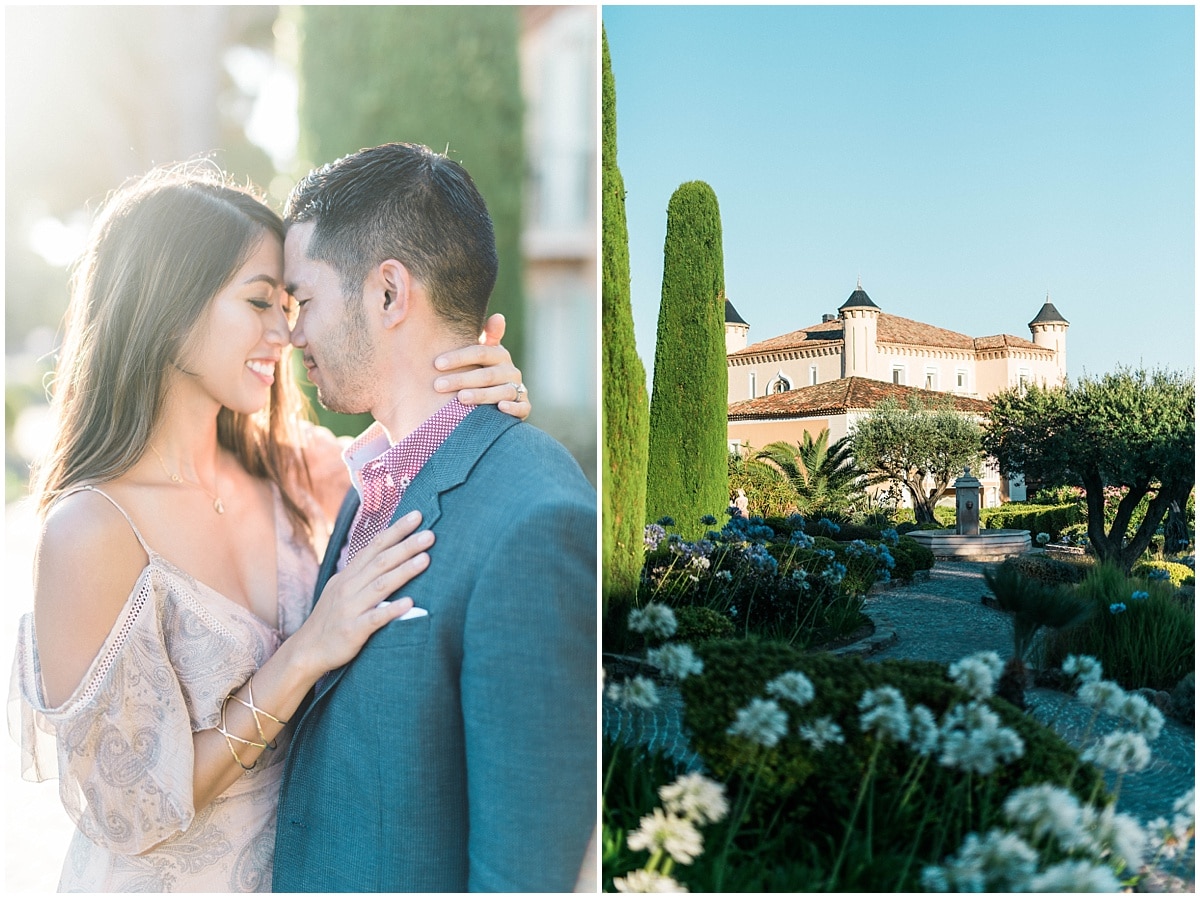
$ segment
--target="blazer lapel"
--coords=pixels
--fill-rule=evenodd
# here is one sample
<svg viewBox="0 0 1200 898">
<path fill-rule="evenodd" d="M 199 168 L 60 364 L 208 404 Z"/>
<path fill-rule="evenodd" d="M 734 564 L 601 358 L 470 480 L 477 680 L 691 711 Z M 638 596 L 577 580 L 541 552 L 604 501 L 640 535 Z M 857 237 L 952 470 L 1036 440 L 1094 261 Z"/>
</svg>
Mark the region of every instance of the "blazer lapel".
<svg viewBox="0 0 1200 898">
<path fill-rule="evenodd" d="M 360 498 L 356 489 L 351 486 L 339 510 L 318 575 L 313 604 L 319 599 L 326 584 L 336 571 L 336 565 L 342 549 L 349 536 L 349 531 L 360 504 Z"/>
</svg>

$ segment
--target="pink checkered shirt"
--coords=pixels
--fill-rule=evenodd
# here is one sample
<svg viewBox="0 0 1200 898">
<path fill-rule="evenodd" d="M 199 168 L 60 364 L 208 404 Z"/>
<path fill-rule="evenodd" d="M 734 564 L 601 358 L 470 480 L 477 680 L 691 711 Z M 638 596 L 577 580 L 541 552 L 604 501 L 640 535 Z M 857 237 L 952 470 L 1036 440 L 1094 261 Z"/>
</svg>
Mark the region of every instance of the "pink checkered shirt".
<svg viewBox="0 0 1200 898">
<path fill-rule="evenodd" d="M 453 398 L 410 434 L 395 444 L 390 444 L 386 432 L 378 422 L 374 423 L 344 451 L 343 457 L 351 474 L 352 481 L 360 496 L 361 503 L 350 531 L 350 536 L 339 557 L 339 571 L 375 536 L 388 526 L 406 489 L 428 460 L 472 409 Z"/>
</svg>

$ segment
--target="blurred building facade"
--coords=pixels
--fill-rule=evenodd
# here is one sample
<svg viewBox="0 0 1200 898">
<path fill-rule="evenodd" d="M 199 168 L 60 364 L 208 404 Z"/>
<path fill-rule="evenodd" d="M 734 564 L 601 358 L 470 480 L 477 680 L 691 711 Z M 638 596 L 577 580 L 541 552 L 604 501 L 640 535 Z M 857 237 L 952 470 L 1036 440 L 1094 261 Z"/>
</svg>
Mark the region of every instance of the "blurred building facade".
<svg viewBox="0 0 1200 898">
<path fill-rule="evenodd" d="M 594 7 L 532 6 L 521 8 L 521 79 L 525 103 L 526 188 L 523 245 L 526 288 L 526 379 L 534 406 L 533 421 L 568 446 L 595 483 L 597 430 L 598 357 L 597 352 L 598 200 L 597 109 L 598 43 L 597 11 Z"/>
</svg>

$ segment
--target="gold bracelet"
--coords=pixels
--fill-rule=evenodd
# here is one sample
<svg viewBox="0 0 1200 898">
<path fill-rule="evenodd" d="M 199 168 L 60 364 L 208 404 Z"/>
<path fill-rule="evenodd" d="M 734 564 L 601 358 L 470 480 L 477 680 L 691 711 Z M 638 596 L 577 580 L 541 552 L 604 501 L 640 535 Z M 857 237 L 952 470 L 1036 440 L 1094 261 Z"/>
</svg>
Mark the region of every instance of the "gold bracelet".
<svg viewBox="0 0 1200 898">
<path fill-rule="evenodd" d="M 265 743 L 257 743 L 243 738 L 229 731 L 226 722 L 226 711 L 229 699 L 232 697 L 232 693 L 225 697 L 221 706 L 221 718 L 220 725 L 216 728 L 224 737 L 235 761 L 244 771 L 253 770 L 254 764 L 248 766 L 244 764 L 233 745 L 234 740 L 245 745 L 265 749 Z"/>
<path fill-rule="evenodd" d="M 230 693 L 230 698 L 249 709 L 252 713 L 257 731 L 266 750 L 274 750 L 277 746 L 276 740 L 267 740 L 262 729 L 259 717 L 260 713 L 282 727 L 287 725 L 286 721 L 281 720 L 270 713 L 256 706 L 253 695 L 252 686 L 252 675 L 247 682 L 249 701 L 243 700 L 234 693 Z"/>
</svg>

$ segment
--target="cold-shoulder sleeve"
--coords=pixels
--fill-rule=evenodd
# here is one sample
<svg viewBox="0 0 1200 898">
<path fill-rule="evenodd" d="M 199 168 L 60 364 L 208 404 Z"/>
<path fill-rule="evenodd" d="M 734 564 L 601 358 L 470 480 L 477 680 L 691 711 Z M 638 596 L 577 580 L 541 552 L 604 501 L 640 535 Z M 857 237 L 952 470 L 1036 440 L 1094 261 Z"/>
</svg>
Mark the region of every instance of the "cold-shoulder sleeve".
<svg viewBox="0 0 1200 898">
<path fill-rule="evenodd" d="M 193 749 L 191 715 L 169 656 L 156 591 L 165 588 L 148 570 L 144 571 L 105 642 L 75 693 L 59 707 L 46 707 L 31 614 L 21 619 L 9 699 L 9 733 L 21 744 L 23 778 L 38 781 L 59 776 L 61 800 L 70 817 L 89 840 L 119 854 L 138 854 L 188 827 L 193 817 Z"/>
</svg>

